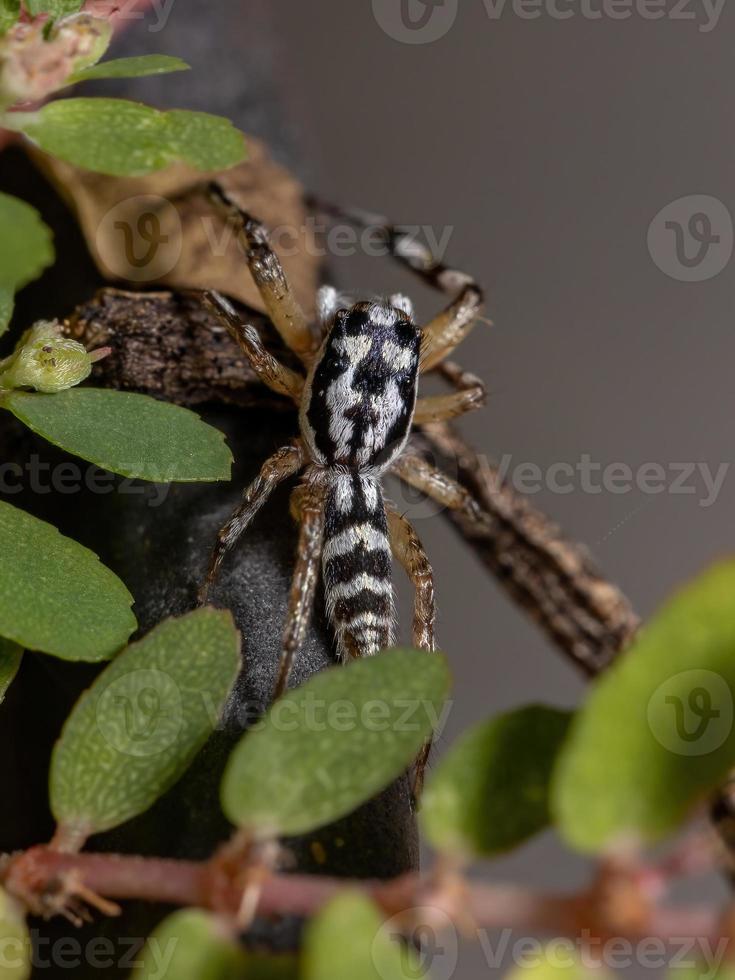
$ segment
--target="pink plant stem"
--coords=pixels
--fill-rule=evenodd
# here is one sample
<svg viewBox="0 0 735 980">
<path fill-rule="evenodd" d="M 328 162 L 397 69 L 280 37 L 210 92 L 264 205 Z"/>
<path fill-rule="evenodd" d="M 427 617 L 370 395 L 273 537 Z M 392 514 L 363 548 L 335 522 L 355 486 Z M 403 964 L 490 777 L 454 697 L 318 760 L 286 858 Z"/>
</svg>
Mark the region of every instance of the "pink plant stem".
<svg viewBox="0 0 735 980">
<path fill-rule="evenodd" d="M 275 874 L 264 882 L 258 903 L 257 914 L 311 916 L 345 889 L 360 889 L 371 897 L 387 916 L 442 912 L 451 920 L 484 928 L 506 927 L 573 938 L 585 933 L 602 941 L 614 938 L 640 939 L 646 937 L 669 939 L 706 937 L 716 944 L 724 935 L 721 911 L 697 906 L 669 908 L 655 906 L 645 921 L 630 921 L 627 925 L 605 921 L 605 910 L 594 890 L 574 896 L 538 893 L 515 886 L 463 883 L 459 903 L 457 891 L 442 887 L 441 879 L 408 874 L 387 882 L 349 880 L 294 874 Z M 210 908 L 219 913 L 234 916 L 239 908 L 243 890 L 219 872 L 217 862 L 196 862 L 107 854 L 67 854 L 41 845 L 7 860 L 0 876 L 3 885 L 32 910 L 42 908 L 41 898 L 77 880 L 88 890 L 107 899 L 138 899 L 175 905 Z"/>
</svg>

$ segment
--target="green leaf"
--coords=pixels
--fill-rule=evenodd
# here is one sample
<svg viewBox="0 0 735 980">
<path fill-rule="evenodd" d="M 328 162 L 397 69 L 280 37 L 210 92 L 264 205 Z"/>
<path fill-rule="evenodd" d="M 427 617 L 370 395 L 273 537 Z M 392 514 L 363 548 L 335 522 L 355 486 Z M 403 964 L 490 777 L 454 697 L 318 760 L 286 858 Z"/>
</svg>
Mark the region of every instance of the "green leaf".
<svg viewBox="0 0 735 980">
<path fill-rule="evenodd" d="M 66 722 L 53 752 L 50 776 L 51 807 L 64 835 L 84 837 L 116 826 L 145 811 L 180 778 L 215 727 L 239 668 L 239 636 L 229 612 L 205 608 L 175 619 L 166 620 L 139 641 L 129 646 L 98 676 L 91 688 L 82 695 Z"/>
<path fill-rule="evenodd" d="M 223 170 L 243 160 L 245 152 L 243 136 L 227 119 L 203 113 L 180 110 L 164 112 L 131 101 L 102 98 L 72 98 L 50 102 L 34 113 L 15 113 L 5 119 L 5 125 L 24 132 L 45 151 L 76 166 L 115 176 L 140 176 L 161 169 L 181 159 L 199 170 Z"/>
<path fill-rule="evenodd" d="M 29 13 L 34 16 L 45 13 L 49 14 L 53 19 L 70 15 L 79 11 L 83 5 L 84 0 L 25 0 L 25 5 Z"/>
<path fill-rule="evenodd" d="M 18 21 L 20 14 L 20 0 L 0 0 L 0 35 L 5 33 Z"/>
<path fill-rule="evenodd" d="M 282 697 L 251 732 L 244 736 L 231 755 L 224 776 L 221 793 L 224 811 L 230 820 L 262 837 L 307 833 L 348 813 L 383 789 L 410 764 L 438 722 L 449 686 L 449 674 L 443 656 L 412 650 L 395 650 L 324 671 Z"/>
<path fill-rule="evenodd" d="M 40 275 L 43 270 L 54 261 L 54 255 L 51 230 L 42 222 L 37 211 L 22 200 L 0 192 L 0 287 L 4 292 L 17 290 Z"/>
<path fill-rule="evenodd" d="M 735 697 L 735 616 L 732 609 L 735 590 L 735 562 L 727 561 L 706 572 L 666 604 L 645 627 L 633 645 L 595 686 L 572 725 L 567 745 L 562 749 L 552 788 L 552 806 L 561 833 L 571 845 L 583 851 L 601 851 L 621 840 L 655 842 L 679 826 L 695 803 L 705 798 L 726 776 L 735 763 L 735 730 L 733 726 L 733 701 Z"/>
<path fill-rule="evenodd" d="M 175 72 L 190 69 L 189 65 L 180 58 L 162 54 L 160 55 L 147 55 L 114 59 L 103 62 L 74 73 L 66 81 L 71 84 L 96 79 L 131 78 Z"/>
<path fill-rule="evenodd" d="M 415 980 L 426 975 L 419 965 L 414 951 L 390 933 L 376 907 L 368 898 L 358 893 L 347 892 L 331 901 L 310 923 L 305 933 L 302 973 L 303 980 Z"/>
<path fill-rule="evenodd" d="M 23 910 L 15 900 L 0 888 L 0 980 L 27 980 L 31 975 L 31 941 L 26 925 Z"/>
<path fill-rule="evenodd" d="M 0 637 L 0 704 L 2 703 L 9 687 L 13 680 L 20 666 L 23 650 L 18 645 Z"/>
<path fill-rule="evenodd" d="M 131 980 L 232 980 L 233 976 L 250 975 L 245 973 L 246 955 L 227 934 L 226 928 L 215 916 L 195 909 L 184 909 L 176 912 L 166 918 L 146 941 L 139 964 L 130 975 Z"/>
<path fill-rule="evenodd" d="M 514 847 L 547 826 L 550 820 L 548 798 L 552 768 L 567 731 L 571 717 L 568 713 L 542 706 L 531 706 L 499 716 L 468 731 L 440 762 L 425 790 L 420 815 L 422 825 L 428 839 L 437 849 L 464 857 L 491 856 Z"/>
<path fill-rule="evenodd" d="M 525 962 L 511 970 L 506 976 L 506 980 L 609 980 L 613 974 L 602 967 L 586 967 L 571 940 L 562 939 L 544 946 L 539 942 L 535 951 L 533 947 L 537 942 L 525 940 L 527 948 L 520 955 Z"/>
<path fill-rule="evenodd" d="M 132 597 L 121 581 L 88 549 L 59 533 L 56 528 L 0 500 L 0 635 L 32 650 L 41 651 L 69 660 L 101 661 L 111 657 L 124 645 L 137 625 L 131 610 Z"/>
<path fill-rule="evenodd" d="M 0 337 L 6 332 L 12 318 L 14 307 L 14 294 L 12 289 L 5 287 L 0 287 Z"/>
<path fill-rule="evenodd" d="M 731 961 L 725 960 L 716 965 L 702 960 L 693 963 L 689 958 L 689 965 L 681 965 L 671 966 L 666 973 L 667 980 L 735 980 L 735 966 Z"/>
<path fill-rule="evenodd" d="M 5 407 L 33 431 L 64 450 L 120 475 L 157 482 L 205 482 L 229 479 L 232 459 L 222 433 L 202 421 L 198 415 L 184 408 L 134 393 L 84 387 L 71 389 L 50 395 L 21 391 L 8 392 L 0 397 L 0 406 Z"/>
</svg>

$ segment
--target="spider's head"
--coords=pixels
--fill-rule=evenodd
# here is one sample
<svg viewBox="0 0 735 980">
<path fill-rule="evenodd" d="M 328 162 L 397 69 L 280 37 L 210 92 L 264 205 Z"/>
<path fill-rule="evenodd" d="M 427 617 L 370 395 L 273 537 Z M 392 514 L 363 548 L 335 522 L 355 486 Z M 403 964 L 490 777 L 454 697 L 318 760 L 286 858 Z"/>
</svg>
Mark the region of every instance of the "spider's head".
<svg viewBox="0 0 735 980">
<path fill-rule="evenodd" d="M 389 301 L 364 301 L 348 305 L 334 292 L 321 290 L 320 306 L 326 335 L 321 349 L 311 369 L 301 413 L 302 434 L 315 460 L 330 465 L 338 464 L 351 467 L 386 466 L 399 452 L 407 439 L 415 402 L 421 349 L 421 331 L 413 321 L 410 301 L 401 296 L 392 296 Z"/>
<path fill-rule="evenodd" d="M 338 313 L 342 315 L 351 312 L 359 313 L 367 307 L 371 307 L 377 319 L 387 322 L 393 313 L 396 322 L 403 321 L 413 324 L 414 316 L 414 307 L 410 298 L 402 294 L 394 294 L 386 301 L 376 300 L 368 303 L 362 302 L 355 302 L 344 294 L 338 292 L 334 287 L 324 286 L 318 291 L 317 304 L 319 319 L 324 332 L 328 334 L 334 325 Z"/>
</svg>

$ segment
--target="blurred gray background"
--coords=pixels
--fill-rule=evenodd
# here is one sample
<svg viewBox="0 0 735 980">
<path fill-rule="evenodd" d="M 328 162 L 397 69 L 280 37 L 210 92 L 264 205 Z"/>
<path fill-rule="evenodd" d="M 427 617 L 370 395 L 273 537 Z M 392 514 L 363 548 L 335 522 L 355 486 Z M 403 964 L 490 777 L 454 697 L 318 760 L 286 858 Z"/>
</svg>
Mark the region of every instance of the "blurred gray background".
<svg viewBox="0 0 735 980">
<path fill-rule="evenodd" d="M 277 56 L 263 60 L 290 144 L 300 147 L 304 180 L 327 198 L 383 211 L 402 223 L 451 232 L 446 257 L 456 267 L 472 271 L 486 288 L 492 328 L 480 324 L 459 352 L 462 363 L 486 378 L 491 394 L 487 409 L 463 421 L 463 432 L 489 457 L 509 463 L 511 477 L 529 462 L 546 475 L 555 464 L 593 464 L 594 493 L 575 475 L 570 492 L 553 492 L 544 477 L 532 501 L 561 523 L 569 536 L 587 542 L 602 569 L 622 586 L 642 614 L 649 614 L 674 587 L 732 548 L 735 472 L 731 472 L 731 376 L 735 345 L 731 314 L 735 267 L 732 251 L 733 172 L 732 51 L 735 11 L 698 0 L 657 5 L 639 0 L 563 0 L 520 3 L 446 0 L 432 8 L 411 0 L 403 15 L 430 17 L 425 32 L 405 25 L 399 0 L 313 0 L 301 4 L 280 0 L 240 0 L 242 29 L 222 42 L 228 59 L 259 60 L 247 27 L 254 17 L 270 19 Z M 441 519 L 413 515 L 435 565 L 440 610 L 439 639 L 455 667 L 455 704 L 439 751 L 467 726 L 500 710 L 536 700 L 565 707 L 578 702 L 584 688 L 577 674 L 508 600 Z M 548 835 L 486 870 L 491 877 L 557 888 L 575 887 L 589 869 Z M 402 288 L 416 299 L 423 319 L 440 307 L 440 299 L 383 260 L 358 254 L 333 261 L 341 285 L 370 292 Z M 181 33 L 195 34 L 207 5 L 175 0 L 170 19 L 149 47 L 181 55 Z M 202 72 L 202 107 L 214 109 L 218 52 L 205 45 L 193 67 Z M 455 978 L 467 980 L 495 974 L 477 945 L 462 947 Z M 176 104 L 176 77 L 160 84 L 158 104 Z M 435 980 L 451 975 L 452 948 L 435 963 Z M 636 483 L 646 478 L 663 492 L 645 492 Z M 401 589 L 405 622 L 408 591 Z"/>
</svg>

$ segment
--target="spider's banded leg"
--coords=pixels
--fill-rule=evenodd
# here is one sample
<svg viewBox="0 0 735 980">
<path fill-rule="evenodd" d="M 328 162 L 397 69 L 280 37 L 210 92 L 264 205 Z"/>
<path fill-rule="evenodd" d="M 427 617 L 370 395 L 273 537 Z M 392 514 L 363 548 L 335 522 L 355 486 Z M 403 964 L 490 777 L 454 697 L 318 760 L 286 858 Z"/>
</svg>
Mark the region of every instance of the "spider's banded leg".
<svg viewBox="0 0 735 980">
<path fill-rule="evenodd" d="M 435 648 L 434 630 L 436 611 L 433 569 L 418 537 L 410 522 L 392 507 L 387 507 L 387 513 L 391 546 L 394 556 L 404 569 L 415 589 L 413 628 L 413 643 L 416 648 L 432 652 Z M 420 798 L 423 787 L 424 775 L 432 747 L 432 739 L 429 739 L 416 759 L 412 789 L 412 797 L 415 803 Z"/>
<path fill-rule="evenodd" d="M 330 217 L 344 219 L 360 227 L 373 229 L 382 235 L 389 253 L 430 286 L 453 296 L 447 307 L 423 329 L 423 351 L 421 371 L 427 371 L 435 367 L 458 346 L 471 330 L 482 309 L 484 298 L 483 290 L 470 275 L 448 267 L 437 258 L 426 245 L 394 225 L 387 218 L 357 209 L 343 208 L 309 195 L 306 201 L 308 206 Z"/>
<path fill-rule="evenodd" d="M 245 491 L 241 502 L 228 521 L 220 531 L 211 558 L 207 576 L 199 592 L 199 603 L 205 604 L 222 562 L 229 550 L 234 546 L 277 485 L 289 477 L 299 472 L 305 461 L 305 453 L 299 440 L 280 449 L 264 463 L 259 474 Z"/>
<path fill-rule="evenodd" d="M 409 452 L 399 457 L 389 470 L 406 483 L 420 491 L 433 500 L 451 510 L 462 512 L 465 517 L 483 531 L 487 531 L 489 518 L 468 490 L 456 481 L 420 457 Z"/>
<path fill-rule="evenodd" d="M 286 689 L 293 661 L 304 640 L 311 613 L 320 572 L 324 527 L 324 494 L 315 489 L 300 495 L 293 505 L 298 512 L 300 520 L 300 528 L 295 567 L 289 597 L 287 619 L 283 637 L 282 650 L 274 697 L 279 698 Z"/>
<path fill-rule="evenodd" d="M 291 398 L 296 404 L 300 404 L 304 385 L 304 378 L 296 372 L 279 361 L 266 349 L 256 329 L 250 324 L 243 322 L 235 309 L 229 301 L 216 291 L 207 290 L 202 294 L 205 303 L 223 324 L 240 347 L 262 382 L 273 391 Z"/>
<path fill-rule="evenodd" d="M 288 282 L 280 261 L 270 245 L 267 233 L 262 223 L 242 209 L 236 203 L 217 182 L 211 182 L 208 186 L 210 197 L 235 224 L 239 238 L 243 245 L 249 268 L 270 318 L 285 343 L 306 363 L 313 355 L 317 342 L 306 317 Z"/>
<path fill-rule="evenodd" d="M 416 425 L 443 421 L 454 418 L 481 407 L 485 404 L 487 395 L 486 385 L 478 377 L 464 370 L 453 362 L 445 362 L 440 369 L 443 376 L 458 389 L 451 394 L 419 398 L 416 403 L 413 420 Z"/>
<path fill-rule="evenodd" d="M 416 648 L 430 651 L 434 651 L 434 628 L 436 612 L 433 570 L 419 538 L 410 522 L 392 506 L 386 506 L 391 548 L 394 557 L 404 569 L 415 590 L 413 629 L 413 643 Z"/>
<path fill-rule="evenodd" d="M 398 458 L 391 468 L 391 472 L 408 484 L 422 492 L 432 499 L 452 510 L 460 511 L 471 521 L 486 531 L 488 519 L 470 493 L 456 481 L 428 463 L 420 457 L 407 454 Z M 419 797 L 423 775 L 431 747 L 430 742 L 416 762 L 416 781 L 413 793 L 414 801 Z"/>
</svg>

